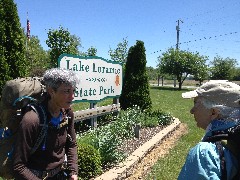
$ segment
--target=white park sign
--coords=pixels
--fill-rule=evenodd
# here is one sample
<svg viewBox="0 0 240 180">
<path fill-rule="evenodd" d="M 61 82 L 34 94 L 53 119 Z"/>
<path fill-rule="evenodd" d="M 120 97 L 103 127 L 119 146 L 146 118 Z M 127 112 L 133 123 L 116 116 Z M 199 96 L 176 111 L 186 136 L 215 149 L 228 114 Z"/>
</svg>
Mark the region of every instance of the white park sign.
<svg viewBox="0 0 240 180">
<path fill-rule="evenodd" d="M 95 56 L 89 57 L 76 56 L 68 54 L 62 54 L 58 60 L 58 67 L 65 68 L 71 70 L 77 73 L 78 77 L 80 78 L 80 82 L 76 89 L 74 101 L 99 101 L 105 98 L 110 97 L 116 97 L 120 95 L 122 90 L 122 64 L 118 62 L 106 60 L 100 57 Z"/>
</svg>

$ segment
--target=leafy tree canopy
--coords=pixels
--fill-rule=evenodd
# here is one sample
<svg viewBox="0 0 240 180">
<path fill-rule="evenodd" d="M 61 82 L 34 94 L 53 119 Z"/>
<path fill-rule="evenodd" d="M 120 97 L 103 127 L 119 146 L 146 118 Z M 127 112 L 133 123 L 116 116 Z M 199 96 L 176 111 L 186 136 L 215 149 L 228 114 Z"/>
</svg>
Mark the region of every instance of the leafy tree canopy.
<svg viewBox="0 0 240 180">
<path fill-rule="evenodd" d="M 28 42 L 27 40 L 27 50 L 26 57 L 30 64 L 30 75 L 33 76 L 41 76 L 45 70 L 49 67 L 50 67 L 50 58 L 48 53 L 43 48 L 40 43 L 40 41 L 38 38 L 38 36 L 31 36 L 29 40 Z"/>
<path fill-rule="evenodd" d="M 124 64 L 126 63 L 128 52 L 128 43 L 127 38 L 123 38 L 123 41 L 118 44 L 116 49 L 114 49 L 114 50 L 110 48 L 109 53 L 110 56 L 112 60 L 116 61 L 121 62 Z"/>
<path fill-rule="evenodd" d="M 176 77 L 179 84 L 179 89 L 181 89 L 182 85 L 182 84 L 188 75 L 192 74 L 196 74 L 196 72 L 200 72 L 205 70 L 206 66 L 205 63 L 207 59 L 208 58 L 204 56 L 200 56 L 199 53 L 194 53 L 186 51 L 173 49 L 174 48 L 170 48 L 159 57 L 158 58 L 159 63 L 158 66 L 160 70 L 161 73 L 164 73 L 172 75 Z"/>
<path fill-rule="evenodd" d="M 97 49 L 91 46 L 87 51 L 87 56 L 96 56 L 97 54 Z"/>
<path fill-rule="evenodd" d="M 60 55 L 64 53 L 76 55 L 79 55 L 78 47 L 81 47 L 80 38 L 75 35 L 71 35 L 69 31 L 60 26 L 59 29 L 55 30 L 54 29 L 50 29 L 48 33 L 48 38 L 46 41 L 46 43 L 50 49 L 51 65 L 51 67 L 57 67 L 57 61 Z"/>
<path fill-rule="evenodd" d="M 226 58 L 225 59 L 219 56 L 216 56 L 212 62 L 209 63 L 212 65 L 212 66 L 210 70 L 211 72 L 211 79 L 213 79 L 232 80 L 235 74 L 234 75 L 235 69 L 235 65 L 236 67 L 237 63 L 236 59 Z"/>
</svg>

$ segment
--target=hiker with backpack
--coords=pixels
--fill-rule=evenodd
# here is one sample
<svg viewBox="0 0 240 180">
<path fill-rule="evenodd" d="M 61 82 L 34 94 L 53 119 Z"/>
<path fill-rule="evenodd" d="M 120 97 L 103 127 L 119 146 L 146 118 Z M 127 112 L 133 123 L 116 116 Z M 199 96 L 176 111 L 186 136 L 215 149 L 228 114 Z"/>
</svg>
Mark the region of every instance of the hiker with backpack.
<svg viewBox="0 0 240 180">
<path fill-rule="evenodd" d="M 74 91 L 79 80 L 75 73 L 71 71 L 59 68 L 55 68 L 45 71 L 43 78 L 43 83 L 46 87 L 46 94 L 44 95 L 44 99 L 39 105 L 31 106 L 29 108 L 23 116 L 18 131 L 18 136 L 16 140 L 13 155 L 13 168 L 15 176 L 15 179 L 35 179 L 33 180 L 42 179 L 68 179 L 77 180 L 78 169 L 77 160 L 77 150 L 76 137 L 74 127 L 74 119 L 73 112 L 71 109 L 71 104 L 74 97 Z M 36 109 L 42 109 L 44 113 L 36 113 Z M 37 148 L 35 149 L 35 144 L 39 139 L 41 139 Z M 46 119 L 46 123 L 42 122 Z"/>
<path fill-rule="evenodd" d="M 240 86 L 231 82 L 223 80 L 214 80 L 207 82 L 193 91 L 182 93 L 183 98 L 194 98 L 194 104 L 190 112 L 194 117 L 198 127 L 205 130 L 205 134 L 201 141 L 191 149 L 188 154 L 184 165 L 178 177 L 178 180 L 195 179 L 212 179 L 216 180 L 221 179 L 239 179 L 239 166 L 238 162 L 239 158 L 240 142 Z"/>
</svg>

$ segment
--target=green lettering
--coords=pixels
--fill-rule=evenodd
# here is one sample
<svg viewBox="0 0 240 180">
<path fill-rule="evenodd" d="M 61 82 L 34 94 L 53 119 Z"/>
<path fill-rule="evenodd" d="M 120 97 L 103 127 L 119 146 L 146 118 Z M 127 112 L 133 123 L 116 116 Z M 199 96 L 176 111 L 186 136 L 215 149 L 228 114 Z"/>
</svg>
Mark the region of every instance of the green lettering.
<svg viewBox="0 0 240 180">
<path fill-rule="evenodd" d="M 93 63 L 93 72 L 97 72 L 95 69 L 95 63 Z"/>
<path fill-rule="evenodd" d="M 88 64 L 85 68 L 85 71 L 88 72 L 89 72 L 89 70 L 90 68 Z"/>
<path fill-rule="evenodd" d="M 77 65 L 75 64 L 73 64 L 73 66 L 72 70 L 74 71 L 78 71 Z"/>
<path fill-rule="evenodd" d="M 71 60 L 66 60 L 67 64 L 67 69 L 72 70 L 70 69 L 69 68 L 69 61 Z"/>
<path fill-rule="evenodd" d="M 101 95 L 104 90 L 103 86 L 100 86 L 100 91 L 99 95 Z"/>
<path fill-rule="evenodd" d="M 80 71 L 84 71 L 84 65 L 80 64 L 83 62 L 79 61 L 79 67 L 80 65 L 79 70 Z"/>
</svg>

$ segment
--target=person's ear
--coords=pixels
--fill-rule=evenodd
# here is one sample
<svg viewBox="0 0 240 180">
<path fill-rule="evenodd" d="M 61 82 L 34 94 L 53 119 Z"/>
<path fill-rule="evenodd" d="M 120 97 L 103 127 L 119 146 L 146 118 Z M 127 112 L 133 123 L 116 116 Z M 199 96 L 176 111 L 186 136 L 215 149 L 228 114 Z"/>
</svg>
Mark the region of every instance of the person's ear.
<svg viewBox="0 0 240 180">
<path fill-rule="evenodd" d="M 211 108 L 211 119 L 214 120 L 212 119 L 217 119 L 219 117 L 220 113 L 220 111 L 216 108 Z"/>
</svg>

